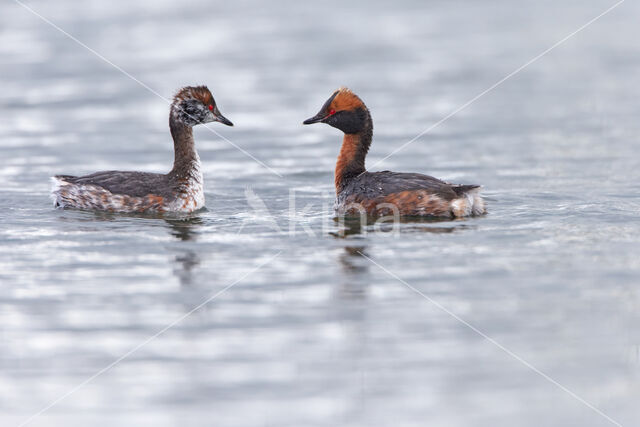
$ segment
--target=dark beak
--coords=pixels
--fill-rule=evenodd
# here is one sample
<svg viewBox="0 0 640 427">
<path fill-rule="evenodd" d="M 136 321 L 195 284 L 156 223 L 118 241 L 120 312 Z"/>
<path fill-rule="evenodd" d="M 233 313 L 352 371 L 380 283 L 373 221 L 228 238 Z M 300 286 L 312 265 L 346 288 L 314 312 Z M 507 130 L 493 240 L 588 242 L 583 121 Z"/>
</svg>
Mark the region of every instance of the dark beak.
<svg viewBox="0 0 640 427">
<path fill-rule="evenodd" d="M 228 126 L 233 126 L 233 123 L 229 120 L 220 114 L 219 114 L 215 116 L 216 120 L 217 121 Z"/>
<path fill-rule="evenodd" d="M 213 111 L 213 115 L 216 121 L 217 121 L 228 126 L 233 126 L 233 123 L 222 115 L 218 109 L 216 105 Z"/>
<path fill-rule="evenodd" d="M 322 122 L 326 117 L 323 113 L 322 111 L 316 115 L 308 119 L 303 122 L 304 125 L 312 124 L 320 122 Z"/>
<path fill-rule="evenodd" d="M 312 124 L 322 122 L 329 117 L 328 111 L 332 102 L 338 93 L 340 91 L 335 91 L 332 95 L 324 104 L 316 115 L 308 119 L 303 122 L 304 125 Z"/>
</svg>

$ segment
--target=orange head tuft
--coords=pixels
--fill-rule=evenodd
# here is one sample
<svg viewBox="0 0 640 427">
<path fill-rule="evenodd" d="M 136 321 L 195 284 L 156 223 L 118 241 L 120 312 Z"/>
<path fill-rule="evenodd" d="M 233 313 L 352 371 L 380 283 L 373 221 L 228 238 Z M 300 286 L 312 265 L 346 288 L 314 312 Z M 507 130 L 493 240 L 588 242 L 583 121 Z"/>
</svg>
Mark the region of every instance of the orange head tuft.
<svg viewBox="0 0 640 427">
<path fill-rule="evenodd" d="M 333 98 L 330 104 L 330 108 L 337 112 L 342 111 L 352 111 L 358 108 L 365 108 L 364 104 L 360 98 L 354 93 L 349 89 L 345 87 L 341 87 L 334 92 Z"/>
</svg>

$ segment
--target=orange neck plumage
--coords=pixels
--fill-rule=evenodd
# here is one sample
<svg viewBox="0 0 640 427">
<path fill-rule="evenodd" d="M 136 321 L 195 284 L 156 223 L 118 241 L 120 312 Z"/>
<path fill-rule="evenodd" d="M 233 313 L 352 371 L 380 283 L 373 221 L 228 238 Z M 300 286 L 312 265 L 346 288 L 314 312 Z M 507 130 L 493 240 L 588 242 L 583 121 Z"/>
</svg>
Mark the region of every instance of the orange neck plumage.
<svg viewBox="0 0 640 427">
<path fill-rule="evenodd" d="M 348 172 L 360 173 L 365 170 L 364 167 L 364 158 L 359 162 L 357 158 L 360 144 L 360 134 L 345 134 L 343 140 L 342 146 L 337 161 L 335 171 L 335 187 L 338 192 L 347 177 Z M 357 165 L 361 162 L 361 168 Z"/>
<path fill-rule="evenodd" d="M 369 114 L 367 114 L 367 122 L 364 129 L 360 132 L 352 134 L 345 134 L 339 155 L 337 161 L 335 171 L 335 184 L 336 192 L 339 193 L 347 182 L 366 171 L 365 164 L 365 159 L 372 140 L 372 124 Z"/>
</svg>

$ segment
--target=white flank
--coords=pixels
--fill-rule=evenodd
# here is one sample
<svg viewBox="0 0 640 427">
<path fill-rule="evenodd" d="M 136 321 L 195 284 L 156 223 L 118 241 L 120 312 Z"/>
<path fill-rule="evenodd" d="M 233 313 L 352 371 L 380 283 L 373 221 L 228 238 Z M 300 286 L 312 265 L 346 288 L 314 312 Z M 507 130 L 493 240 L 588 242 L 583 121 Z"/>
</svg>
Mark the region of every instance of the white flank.
<svg viewBox="0 0 640 427">
<path fill-rule="evenodd" d="M 453 200 L 451 204 L 452 210 L 456 217 L 463 217 L 473 215 L 481 215 L 485 213 L 485 202 L 479 194 L 482 188 L 478 188 L 472 189 L 464 193 L 463 197 Z"/>
<path fill-rule="evenodd" d="M 55 177 L 50 177 L 51 185 L 51 190 L 50 197 L 53 203 L 54 207 L 63 207 L 63 203 L 59 196 L 58 191 L 59 193 L 60 188 L 65 182 Z"/>
</svg>

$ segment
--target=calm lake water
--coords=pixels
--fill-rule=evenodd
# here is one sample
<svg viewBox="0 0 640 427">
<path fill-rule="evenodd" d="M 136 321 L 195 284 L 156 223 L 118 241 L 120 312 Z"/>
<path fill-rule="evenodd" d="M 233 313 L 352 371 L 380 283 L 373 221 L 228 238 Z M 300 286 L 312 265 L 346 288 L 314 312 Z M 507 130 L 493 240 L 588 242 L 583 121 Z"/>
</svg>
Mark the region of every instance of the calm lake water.
<svg viewBox="0 0 640 427">
<path fill-rule="evenodd" d="M 211 128 L 270 167 L 274 174 L 204 127 L 195 131 L 203 166 L 208 210 L 185 218 L 137 217 L 52 209 L 48 178 L 55 173 L 83 174 L 106 169 L 168 171 L 173 159 L 166 102 L 17 4 L 8 0 L 0 6 L 0 425 L 61 426 L 577 426 L 640 425 L 640 102 L 639 4 L 627 1 L 439 126 L 374 168 L 427 173 L 455 182 L 483 184 L 490 203 L 487 217 L 449 222 L 404 223 L 396 233 L 332 221 L 333 170 L 342 135 L 328 126 L 301 126 L 338 86 L 347 85 L 360 95 L 373 112 L 375 134 L 368 165 L 379 160 L 614 4 L 610 1 L 525 2 L 499 1 L 302 2 L 44 1 L 28 2 L 36 11 L 166 98 L 182 85 L 207 83 L 234 129 L 213 124 Z M 124 359 L 79 388 L 83 382 L 125 354 Z"/>
</svg>

